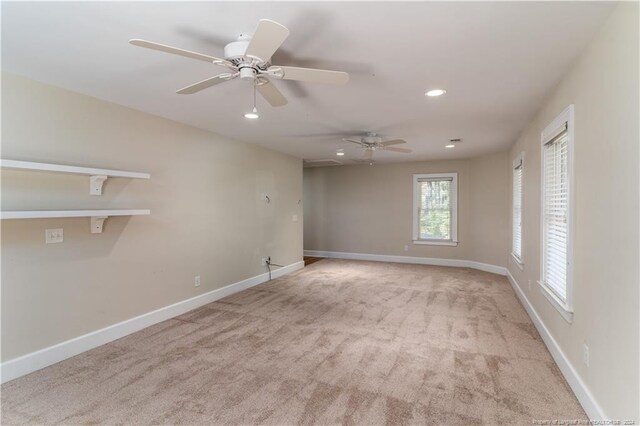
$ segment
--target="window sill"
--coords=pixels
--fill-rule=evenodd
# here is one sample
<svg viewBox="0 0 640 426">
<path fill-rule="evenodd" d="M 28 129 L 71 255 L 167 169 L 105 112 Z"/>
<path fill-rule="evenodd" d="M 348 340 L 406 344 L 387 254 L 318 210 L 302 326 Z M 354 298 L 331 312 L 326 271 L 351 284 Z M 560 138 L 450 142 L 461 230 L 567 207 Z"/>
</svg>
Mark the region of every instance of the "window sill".
<svg viewBox="0 0 640 426">
<path fill-rule="evenodd" d="M 413 240 L 413 244 L 422 245 L 446 246 L 457 246 L 459 242 L 455 241 L 439 241 L 431 240 L 433 241 L 423 240 Z"/>
<path fill-rule="evenodd" d="M 518 268 L 522 271 L 524 270 L 524 264 L 515 254 L 511 253 L 511 256 L 514 262 Z"/>
<path fill-rule="evenodd" d="M 570 325 L 573 320 L 573 312 L 568 309 L 565 303 L 558 298 L 554 293 L 545 286 L 542 282 L 538 281 L 538 283 L 540 286 L 542 294 L 548 299 L 551 304 Z"/>
</svg>

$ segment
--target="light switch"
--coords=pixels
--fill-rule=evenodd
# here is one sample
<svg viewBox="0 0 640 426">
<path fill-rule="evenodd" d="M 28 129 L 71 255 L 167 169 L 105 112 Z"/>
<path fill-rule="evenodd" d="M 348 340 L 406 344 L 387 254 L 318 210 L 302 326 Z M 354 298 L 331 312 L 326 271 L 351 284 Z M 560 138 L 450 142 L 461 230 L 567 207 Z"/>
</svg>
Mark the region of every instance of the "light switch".
<svg viewBox="0 0 640 426">
<path fill-rule="evenodd" d="M 46 229 L 45 232 L 45 243 L 49 244 L 54 243 L 62 243 L 63 241 L 63 231 L 62 227 L 57 229 Z"/>
<path fill-rule="evenodd" d="M 297 215 L 293 215 L 292 217 L 292 221 L 295 222 L 299 221 L 298 220 L 298 216 Z"/>
</svg>

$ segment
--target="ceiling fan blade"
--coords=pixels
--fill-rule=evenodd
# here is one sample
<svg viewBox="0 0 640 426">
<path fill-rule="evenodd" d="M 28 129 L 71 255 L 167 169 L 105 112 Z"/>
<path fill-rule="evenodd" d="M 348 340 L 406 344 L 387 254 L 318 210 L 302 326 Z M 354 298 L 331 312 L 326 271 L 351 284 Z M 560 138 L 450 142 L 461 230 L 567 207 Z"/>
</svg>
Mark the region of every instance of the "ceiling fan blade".
<svg viewBox="0 0 640 426">
<path fill-rule="evenodd" d="M 354 139 L 344 138 L 343 141 L 348 142 L 355 143 L 362 146 L 366 146 L 362 141 Z"/>
<path fill-rule="evenodd" d="M 282 44 L 289 34 L 289 30 L 285 27 L 277 22 L 261 18 L 244 55 L 258 59 L 267 62 L 275 52 Z"/>
<path fill-rule="evenodd" d="M 178 94 L 192 94 L 234 78 L 237 74 L 224 73 L 201 81 L 191 85 L 185 87 L 181 89 L 176 92 Z"/>
<path fill-rule="evenodd" d="M 386 147 L 387 146 L 402 144 L 406 143 L 406 141 L 405 140 L 397 139 L 395 140 L 391 140 L 382 142 L 381 145 Z"/>
<path fill-rule="evenodd" d="M 133 45 L 178 55 L 211 63 L 213 63 L 229 67 L 234 65 L 223 59 L 174 47 L 140 39 L 132 39 L 128 42 Z"/>
<path fill-rule="evenodd" d="M 277 88 L 276 86 L 269 81 L 266 82 L 266 83 L 256 86 L 257 91 L 268 101 L 271 106 L 276 107 L 282 106 L 287 104 L 287 100 Z"/>
<path fill-rule="evenodd" d="M 277 78 L 280 78 L 286 80 L 292 80 L 310 82 L 314 82 L 330 84 L 343 85 L 349 81 L 349 74 L 345 72 L 307 68 L 283 66 L 273 66 L 268 69 L 270 74 Z"/>
<path fill-rule="evenodd" d="M 383 147 L 383 150 L 388 151 L 398 152 L 405 153 L 411 153 L 412 151 L 411 149 L 392 147 Z"/>
</svg>

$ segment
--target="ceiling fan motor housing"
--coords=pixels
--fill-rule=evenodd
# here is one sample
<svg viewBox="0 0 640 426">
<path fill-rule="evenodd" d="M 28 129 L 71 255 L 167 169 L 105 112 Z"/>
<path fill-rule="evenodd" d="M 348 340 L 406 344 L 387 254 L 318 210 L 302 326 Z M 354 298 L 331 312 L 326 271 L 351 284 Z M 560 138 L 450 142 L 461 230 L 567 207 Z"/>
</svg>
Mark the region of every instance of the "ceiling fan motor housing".
<svg viewBox="0 0 640 426">
<path fill-rule="evenodd" d="M 237 66 L 240 73 L 240 79 L 248 81 L 255 81 L 259 71 L 266 67 L 260 60 L 245 56 L 248 47 L 252 39 L 252 36 L 248 34 L 241 34 L 236 41 L 234 41 L 226 45 L 224 49 L 224 53 L 225 59 Z"/>
<path fill-rule="evenodd" d="M 362 138 L 362 142 L 366 143 L 367 144 L 378 144 L 382 142 L 382 138 L 376 134 L 374 133 L 369 133 L 368 135 Z"/>
<path fill-rule="evenodd" d="M 225 59 L 234 62 L 234 60 L 241 60 L 245 55 L 248 46 L 250 42 L 252 37 L 246 34 L 241 34 L 236 41 L 231 42 L 226 45 L 224 49 L 224 55 Z"/>
</svg>

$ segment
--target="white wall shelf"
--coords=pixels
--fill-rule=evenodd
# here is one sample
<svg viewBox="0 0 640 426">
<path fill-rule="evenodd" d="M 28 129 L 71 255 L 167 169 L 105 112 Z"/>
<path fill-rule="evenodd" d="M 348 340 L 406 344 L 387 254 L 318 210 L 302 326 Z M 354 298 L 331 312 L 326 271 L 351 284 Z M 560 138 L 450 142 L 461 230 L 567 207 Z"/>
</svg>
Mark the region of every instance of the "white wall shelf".
<svg viewBox="0 0 640 426">
<path fill-rule="evenodd" d="M 4 211 L 0 212 L 0 219 L 6 220 L 11 219 L 26 219 L 49 218 L 62 218 L 91 217 L 90 227 L 91 233 L 101 233 L 103 228 L 104 221 L 111 216 L 123 216 L 146 215 L 150 215 L 150 209 L 127 209 L 125 210 L 40 210 L 18 211 Z"/>
<path fill-rule="evenodd" d="M 90 177 L 90 189 L 89 193 L 92 195 L 102 195 L 102 191 L 103 183 L 110 177 L 117 177 L 137 179 L 150 179 L 150 174 L 146 173 L 96 168 L 73 166 L 57 164 L 43 163 L 4 159 L 0 159 L 0 168 L 50 172 L 76 174 L 85 175 Z"/>
</svg>

